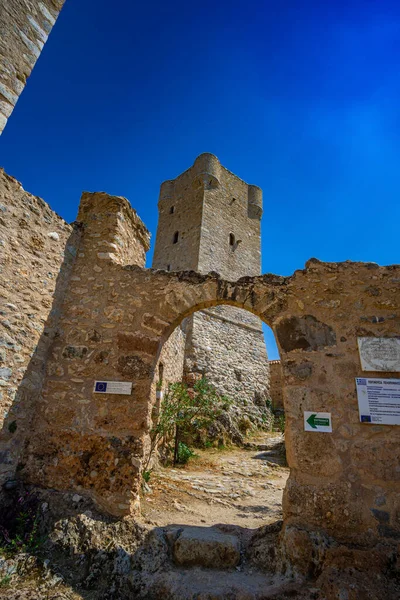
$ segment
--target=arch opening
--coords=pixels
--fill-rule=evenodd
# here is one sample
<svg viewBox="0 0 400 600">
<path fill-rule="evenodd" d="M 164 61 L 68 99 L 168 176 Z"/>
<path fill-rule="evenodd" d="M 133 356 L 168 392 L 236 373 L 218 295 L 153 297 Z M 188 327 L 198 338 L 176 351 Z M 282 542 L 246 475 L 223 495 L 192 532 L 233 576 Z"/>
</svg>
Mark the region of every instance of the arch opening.
<svg viewBox="0 0 400 600">
<path fill-rule="evenodd" d="M 174 506 L 173 499 L 169 503 L 168 481 L 173 484 L 177 502 L 183 504 L 191 502 L 186 484 L 194 479 L 196 492 L 195 510 L 184 516 L 187 524 L 214 524 L 222 521 L 236 525 L 258 527 L 281 518 L 283 489 L 289 474 L 285 459 L 285 452 L 282 420 L 283 409 L 274 416 L 275 399 L 270 394 L 270 363 L 280 366 L 279 356 L 272 330 L 250 311 L 227 301 L 216 301 L 207 306 L 195 307 L 171 326 L 161 340 L 154 368 L 154 385 L 158 379 L 157 410 L 152 412 L 154 427 L 171 388 L 179 382 L 192 394 L 196 394 L 196 385 L 203 380 L 212 385 L 220 397 L 227 397 L 229 401 L 211 424 L 203 428 L 195 426 L 184 432 L 178 442 L 195 454 L 185 465 L 172 465 L 177 438 L 164 440 L 161 445 L 161 456 L 163 461 L 164 507 L 146 505 L 145 513 L 153 520 L 158 509 L 158 524 L 165 525 L 171 522 Z M 267 327 L 270 333 L 266 340 L 274 359 L 269 362 L 264 331 Z M 209 497 L 215 498 L 218 510 L 210 510 Z M 159 364 L 163 364 L 163 379 L 160 387 Z M 226 513 L 223 518 L 220 512 L 221 503 L 225 503 Z M 274 376 L 274 390 L 278 386 Z"/>
</svg>

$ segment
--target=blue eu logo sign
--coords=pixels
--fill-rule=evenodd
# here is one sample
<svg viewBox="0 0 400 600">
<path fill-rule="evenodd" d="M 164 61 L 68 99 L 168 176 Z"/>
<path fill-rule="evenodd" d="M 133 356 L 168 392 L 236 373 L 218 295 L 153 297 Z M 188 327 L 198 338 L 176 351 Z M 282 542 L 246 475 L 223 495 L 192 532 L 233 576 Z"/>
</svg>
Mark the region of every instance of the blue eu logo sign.
<svg viewBox="0 0 400 600">
<path fill-rule="evenodd" d="M 96 382 L 95 387 L 95 392 L 106 392 L 107 388 L 107 382 Z"/>
</svg>

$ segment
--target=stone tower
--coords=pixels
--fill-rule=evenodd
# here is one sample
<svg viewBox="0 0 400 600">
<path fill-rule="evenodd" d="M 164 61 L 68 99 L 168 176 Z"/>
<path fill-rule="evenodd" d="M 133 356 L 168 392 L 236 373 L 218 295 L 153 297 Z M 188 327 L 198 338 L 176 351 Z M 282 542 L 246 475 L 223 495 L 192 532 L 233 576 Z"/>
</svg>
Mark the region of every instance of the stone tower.
<svg viewBox="0 0 400 600">
<path fill-rule="evenodd" d="M 173 180 L 166 181 L 161 185 L 159 201 L 159 219 L 153 263 L 153 268 L 168 270 L 194 270 L 202 273 L 217 272 L 223 277 L 233 281 L 245 276 L 259 275 L 261 268 L 260 233 L 260 222 L 262 214 L 262 193 L 260 188 L 246 183 L 221 165 L 217 157 L 211 154 L 201 154 L 190 168 Z M 247 415 L 252 422 L 267 419 L 265 408 L 269 385 L 269 368 L 261 321 L 249 312 L 229 306 L 220 306 L 197 312 L 185 321 L 182 327 L 185 339 L 184 360 L 184 373 L 204 373 L 220 392 L 234 399 L 238 417 Z"/>
</svg>

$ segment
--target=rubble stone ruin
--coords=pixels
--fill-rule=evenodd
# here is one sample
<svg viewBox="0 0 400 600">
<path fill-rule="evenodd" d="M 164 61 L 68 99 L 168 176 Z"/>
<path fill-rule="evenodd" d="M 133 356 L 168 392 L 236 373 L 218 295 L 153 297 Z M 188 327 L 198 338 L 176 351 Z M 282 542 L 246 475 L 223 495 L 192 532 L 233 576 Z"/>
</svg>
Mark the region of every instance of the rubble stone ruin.
<svg viewBox="0 0 400 600">
<path fill-rule="evenodd" d="M 389 341 L 395 350 L 399 334 L 399 299 L 400 267 L 357 262 L 325 263 L 313 258 L 291 276 L 259 275 L 259 221 L 261 213 L 261 192 L 228 172 L 213 155 L 205 154 L 176 180 L 162 184 L 160 199 L 160 224 L 153 270 L 144 268 L 150 233 L 126 199 L 101 192 L 82 194 L 77 221 L 71 226 L 58 217 L 44 201 L 26 192 L 18 181 L 0 171 L 0 413 L 2 425 L 0 440 L 0 478 L 5 487 L 16 479 L 49 489 L 75 491 L 94 500 L 100 510 L 117 518 L 134 514 L 138 507 L 141 472 L 149 450 L 149 437 L 162 359 L 169 346 L 182 358 L 176 368 L 197 371 L 211 369 L 209 348 L 196 341 L 200 335 L 209 336 L 221 327 L 252 339 L 261 357 L 260 319 L 272 328 L 280 351 L 286 421 L 286 448 L 290 474 L 284 495 L 282 530 L 278 545 L 290 567 L 307 576 L 324 563 L 334 570 L 344 568 L 350 562 L 361 573 L 400 573 L 400 427 L 384 417 L 395 408 L 396 394 L 389 394 L 384 416 L 374 419 L 359 412 L 356 388 L 370 378 L 396 386 L 399 357 L 385 356 L 383 374 L 374 352 Z M 45 38 L 63 3 L 11 0 L 0 15 L 1 30 L 7 32 L 0 45 L 5 68 L 0 75 L 3 125 L 42 47 L 35 35 Z M 245 351 L 237 381 L 243 384 L 254 364 Z M 361 363 L 358 344 L 366 345 L 370 348 L 365 357 L 370 366 Z M 217 256 L 222 273 L 208 272 Z M 249 392 L 254 399 L 262 384 L 261 378 Z M 327 421 L 332 425 L 328 432 L 317 428 Z M 95 387 L 95 381 L 114 384 L 109 387 Z M 316 418 L 318 413 L 328 413 L 328 417 Z"/>
<path fill-rule="evenodd" d="M 43 487 L 73 491 L 90 496 L 101 509 L 116 516 L 128 515 L 138 507 L 141 469 L 148 453 L 152 410 L 155 403 L 160 352 L 173 331 L 196 311 L 225 306 L 243 309 L 267 323 L 276 335 L 283 371 L 287 454 L 290 474 L 284 497 L 284 543 L 293 562 L 312 561 L 313 547 L 328 536 L 338 544 L 362 543 L 366 547 L 392 552 L 400 534 L 399 511 L 399 427 L 360 422 L 354 378 L 363 376 L 356 337 L 397 337 L 400 266 L 380 267 L 373 263 L 322 263 L 314 258 L 288 278 L 275 275 L 248 276 L 232 282 L 214 273 L 144 269 L 145 253 L 149 246 L 149 233 L 126 199 L 101 193 L 83 193 L 76 223 L 71 227 L 54 214 L 44 202 L 24 191 L 19 183 L 2 172 L 0 194 L 2 267 L 1 378 L 4 421 L 0 455 L 2 481 L 18 477 Z M 332 416 L 332 433 L 305 431 L 304 411 L 329 412 Z M 131 394 L 95 393 L 94 381 L 132 382 Z"/>
</svg>

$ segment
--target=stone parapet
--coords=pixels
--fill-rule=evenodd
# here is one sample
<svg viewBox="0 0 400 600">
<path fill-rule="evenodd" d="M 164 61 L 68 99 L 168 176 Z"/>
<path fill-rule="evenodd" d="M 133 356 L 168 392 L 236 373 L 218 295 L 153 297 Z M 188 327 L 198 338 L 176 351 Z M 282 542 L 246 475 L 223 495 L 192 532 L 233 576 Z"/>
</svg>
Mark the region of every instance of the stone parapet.
<svg viewBox="0 0 400 600">
<path fill-rule="evenodd" d="M 136 212 L 131 206 L 128 200 L 122 197 L 109 195 L 103 192 L 83 192 L 77 220 L 85 228 L 84 246 L 80 251 L 89 253 L 98 263 L 107 260 L 112 260 L 121 264 L 134 264 L 144 267 L 146 259 L 145 255 L 150 246 L 150 234 Z"/>
</svg>

